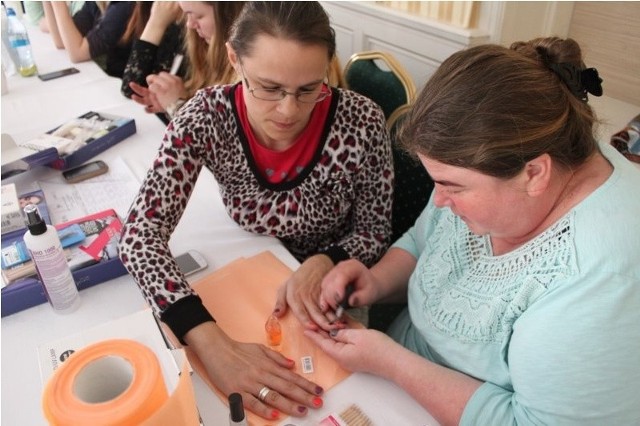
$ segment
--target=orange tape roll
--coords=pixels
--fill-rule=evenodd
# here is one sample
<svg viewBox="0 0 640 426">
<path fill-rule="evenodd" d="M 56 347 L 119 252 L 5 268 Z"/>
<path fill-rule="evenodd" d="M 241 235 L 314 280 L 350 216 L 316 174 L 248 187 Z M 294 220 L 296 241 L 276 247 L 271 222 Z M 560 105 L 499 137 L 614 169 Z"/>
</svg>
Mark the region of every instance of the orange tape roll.
<svg viewBox="0 0 640 426">
<path fill-rule="evenodd" d="M 88 346 L 72 354 L 55 372 L 46 385 L 43 398 L 43 407 L 45 416 L 51 425 L 110 425 L 114 426 L 137 425 L 152 417 L 168 401 L 169 397 L 159 362 L 153 351 L 143 344 L 132 340 L 115 339 L 101 342 Z"/>
</svg>

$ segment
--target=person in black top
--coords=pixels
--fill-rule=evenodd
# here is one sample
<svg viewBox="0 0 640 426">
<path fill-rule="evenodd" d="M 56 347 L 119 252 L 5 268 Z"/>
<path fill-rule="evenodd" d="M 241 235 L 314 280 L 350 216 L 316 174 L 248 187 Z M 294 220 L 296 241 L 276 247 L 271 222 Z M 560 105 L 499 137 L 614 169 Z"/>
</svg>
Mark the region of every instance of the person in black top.
<svg viewBox="0 0 640 426">
<path fill-rule="evenodd" d="M 59 49 L 66 49 L 71 61 L 75 63 L 94 60 L 103 68 L 108 75 L 121 78 L 131 50 L 131 43 L 122 41 L 136 3 L 123 1 L 109 2 L 103 11 L 99 6 L 99 2 L 87 1 L 82 8 L 72 17 L 65 2 L 44 2 L 45 14 L 54 43 Z"/>
</svg>

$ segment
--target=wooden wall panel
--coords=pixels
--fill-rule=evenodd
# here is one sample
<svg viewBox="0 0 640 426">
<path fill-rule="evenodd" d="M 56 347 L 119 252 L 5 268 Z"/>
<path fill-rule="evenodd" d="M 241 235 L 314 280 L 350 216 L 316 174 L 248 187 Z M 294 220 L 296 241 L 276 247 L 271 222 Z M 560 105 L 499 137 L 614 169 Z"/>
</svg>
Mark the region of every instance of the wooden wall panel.
<svg viewBox="0 0 640 426">
<path fill-rule="evenodd" d="M 573 14 L 569 31 L 569 37 L 573 38 L 581 45 L 587 67 L 596 67 L 604 81 L 603 86 L 605 95 L 625 101 L 640 106 L 640 2 L 630 1 L 622 2 L 575 2 Z"/>
</svg>

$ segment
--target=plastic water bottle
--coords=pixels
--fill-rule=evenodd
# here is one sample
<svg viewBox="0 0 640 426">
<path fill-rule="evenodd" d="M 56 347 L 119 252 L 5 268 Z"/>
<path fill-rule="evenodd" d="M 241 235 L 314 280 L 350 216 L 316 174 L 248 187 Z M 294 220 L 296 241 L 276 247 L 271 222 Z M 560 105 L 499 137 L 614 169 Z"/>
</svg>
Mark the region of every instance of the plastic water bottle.
<svg viewBox="0 0 640 426">
<path fill-rule="evenodd" d="M 18 61 L 17 53 L 15 51 L 11 46 L 8 36 L 8 30 L 7 28 L 8 24 L 7 13 L 5 8 L 3 5 L 1 16 L 2 50 L 2 67 L 6 75 L 11 76 L 16 74 L 17 70 L 15 65 Z"/>
<path fill-rule="evenodd" d="M 31 49 L 31 46 L 26 28 L 17 16 L 15 12 L 12 8 L 7 8 L 7 20 L 8 38 L 12 48 L 17 54 L 18 61 L 17 65 L 18 71 L 23 77 L 32 76 L 37 74 L 37 68 L 34 61 Z"/>
</svg>

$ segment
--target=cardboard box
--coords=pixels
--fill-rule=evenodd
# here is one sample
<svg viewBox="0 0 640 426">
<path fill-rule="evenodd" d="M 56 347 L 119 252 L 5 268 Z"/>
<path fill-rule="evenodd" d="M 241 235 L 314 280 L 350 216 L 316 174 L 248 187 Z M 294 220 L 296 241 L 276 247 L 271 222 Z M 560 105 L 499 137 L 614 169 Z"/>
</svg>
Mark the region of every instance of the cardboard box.
<svg viewBox="0 0 640 426">
<path fill-rule="evenodd" d="M 47 225 L 52 225 L 50 214 L 47 205 L 45 196 L 42 190 L 38 189 L 38 190 L 23 192 L 17 196 L 17 203 L 19 207 L 20 221 L 20 226 L 12 229 L 4 229 L 5 224 L 3 219 L 2 225 L 3 227 L 1 237 L 3 245 L 6 240 L 14 239 L 18 237 L 22 237 L 27 230 L 27 226 L 26 217 L 21 207 L 27 203 L 34 204 L 37 206 L 41 217 Z M 5 200 L 5 196 L 3 191 L 2 198 L 3 204 Z M 11 185 L 16 185 L 12 183 Z"/>
<path fill-rule="evenodd" d="M 121 222 L 114 210 L 108 210 L 58 225 L 56 229 L 62 229 L 72 224 L 80 224 L 88 238 L 79 245 L 69 261 L 74 279 L 79 290 L 87 288 L 126 274 L 127 272 L 117 255 L 113 250 L 120 238 Z M 46 302 L 47 300 L 43 285 L 36 275 L 15 280 L 1 290 L 1 316 L 3 317 Z"/>
<path fill-rule="evenodd" d="M 25 222 L 22 215 L 19 203 L 15 184 L 11 183 L 11 184 L 2 185 L 1 190 L 1 202 L 2 206 L 1 211 L 2 215 L 1 220 L 1 231 L 2 235 L 18 230 L 22 230 L 25 226 Z"/>
<path fill-rule="evenodd" d="M 90 111 L 82 115 L 62 124 L 44 135 L 16 145 L 8 135 L 3 134 L 2 147 L 2 179 L 28 170 L 39 165 L 46 165 L 56 169 L 65 170 L 82 164 L 133 134 L 137 132 L 135 119 Z M 21 157 L 14 158 L 17 154 Z"/>
<path fill-rule="evenodd" d="M 67 155 L 60 156 L 59 158 L 49 165 L 54 168 L 63 170 L 80 165 L 126 138 L 136 133 L 137 129 L 134 119 L 90 111 L 70 123 L 66 123 L 48 133 L 53 134 L 63 135 L 65 131 L 65 127 L 73 127 L 74 122 L 78 123 L 89 120 L 103 121 L 108 124 L 102 129 L 89 134 L 84 146 Z"/>
<path fill-rule="evenodd" d="M 2 154 L 1 179 L 3 180 L 12 176 L 26 172 L 38 166 L 46 166 L 59 159 L 60 157 L 56 149 L 52 147 L 41 151 L 36 151 L 26 148 L 17 145 L 10 135 L 2 133 L 1 150 Z"/>
</svg>

